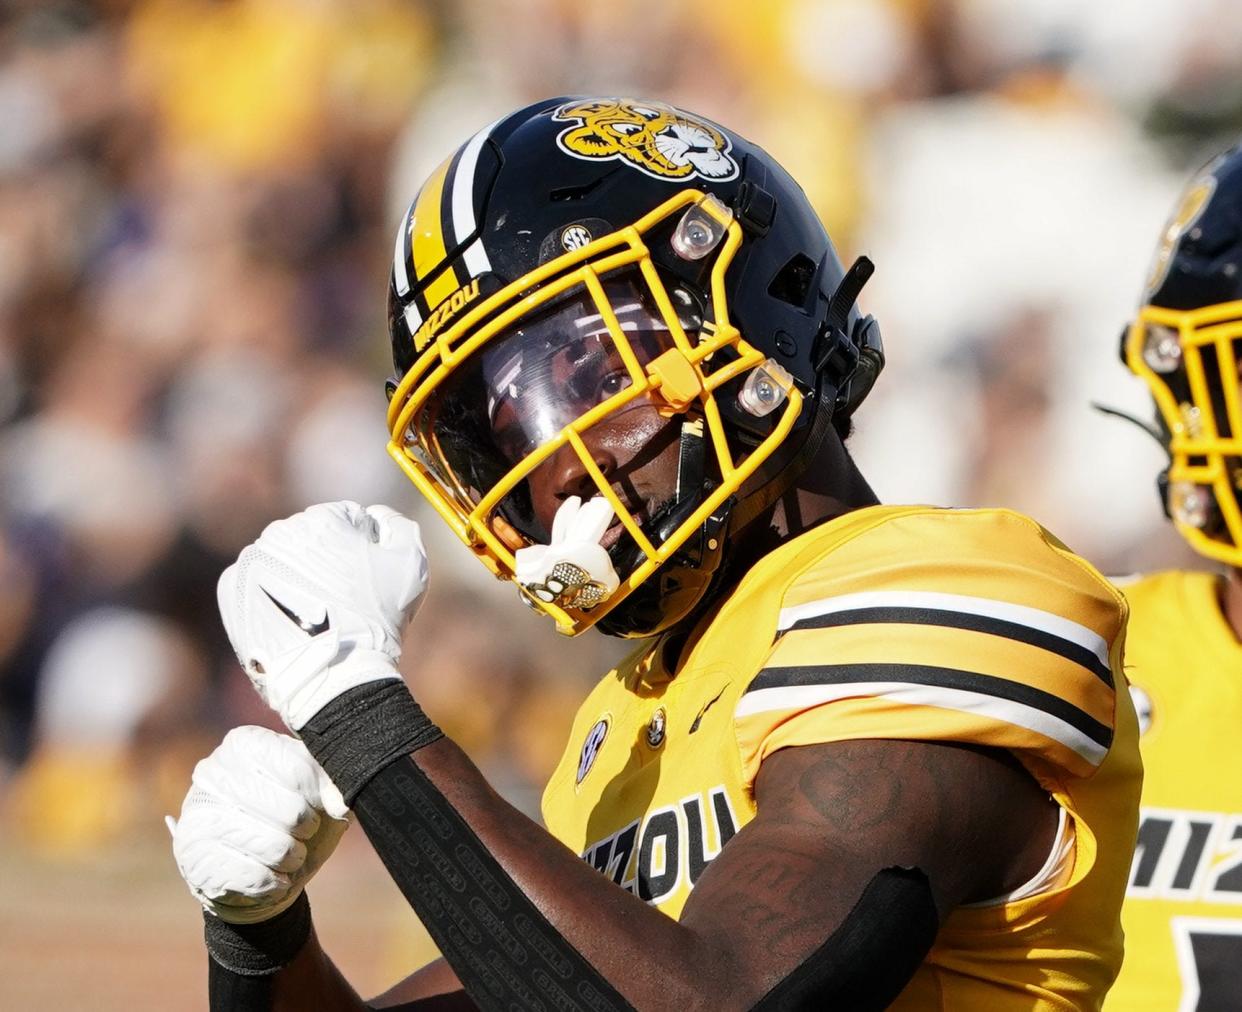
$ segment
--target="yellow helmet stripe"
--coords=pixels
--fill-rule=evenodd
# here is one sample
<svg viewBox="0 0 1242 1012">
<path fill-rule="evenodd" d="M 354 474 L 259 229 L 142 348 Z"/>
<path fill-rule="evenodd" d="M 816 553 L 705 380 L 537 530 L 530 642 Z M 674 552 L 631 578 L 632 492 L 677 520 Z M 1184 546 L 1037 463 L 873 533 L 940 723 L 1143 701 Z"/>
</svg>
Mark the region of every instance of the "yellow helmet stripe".
<svg viewBox="0 0 1242 1012">
<path fill-rule="evenodd" d="M 416 202 L 411 235 L 414 273 L 419 282 L 426 282 L 444 262 L 447 252 L 443 227 L 443 199 L 445 179 L 453 159 L 451 155 L 435 171 L 425 185 Z M 434 309 L 436 305 L 460 286 L 454 269 L 449 265 L 424 291 L 428 309 Z"/>
</svg>

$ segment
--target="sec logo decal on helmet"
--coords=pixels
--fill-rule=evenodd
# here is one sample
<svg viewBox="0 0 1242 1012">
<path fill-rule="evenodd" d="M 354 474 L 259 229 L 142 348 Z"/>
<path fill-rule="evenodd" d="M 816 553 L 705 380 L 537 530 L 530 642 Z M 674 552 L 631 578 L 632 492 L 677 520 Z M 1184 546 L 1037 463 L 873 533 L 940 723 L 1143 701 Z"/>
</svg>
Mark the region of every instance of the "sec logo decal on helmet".
<svg viewBox="0 0 1242 1012">
<path fill-rule="evenodd" d="M 661 103 L 613 98 L 557 98 L 522 108 L 473 136 L 426 180 L 398 229 L 389 289 L 389 325 L 396 376 L 389 382 L 389 452 L 452 529 L 496 575 L 517 582 L 517 555 L 556 540 L 557 504 L 605 500 L 615 516 L 593 549 L 605 549 L 615 577 L 600 594 L 580 595 L 571 580 L 560 596 L 521 592 L 569 635 L 593 626 L 613 635 L 646 636 L 670 627 L 703 606 L 720 586 L 725 546 L 797 483 L 831 430 L 843 431 L 884 364 L 879 329 L 853 305 L 872 268 L 864 258 L 846 272 L 802 190 L 766 152 L 715 123 Z"/>
<path fill-rule="evenodd" d="M 1197 552 L 1233 566 L 1242 566 L 1242 515 L 1237 494 L 1242 480 L 1242 409 L 1240 405 L 1238 360 L 1242 347 L 1242 149 L 1235 147 L 1206 165 L 1184 192 L 1160 240 L 1141 308 L 1122 336 L 1122 359 L 1148 386 L 1157 407 L 1156 432 L 1169 455 L 1169 467 L 1158 477 L 1162 503 L 1180 532 Z"/>
</svg>

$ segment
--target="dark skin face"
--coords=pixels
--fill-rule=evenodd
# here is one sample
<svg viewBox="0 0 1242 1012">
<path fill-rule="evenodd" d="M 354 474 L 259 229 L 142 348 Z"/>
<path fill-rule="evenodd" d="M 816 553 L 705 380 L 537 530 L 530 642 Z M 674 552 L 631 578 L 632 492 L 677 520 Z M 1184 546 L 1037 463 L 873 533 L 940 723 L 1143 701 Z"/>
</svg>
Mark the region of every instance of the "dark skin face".
<svg viewBox="0 0 1242 1012">
<path fill-rule="evenodd" d="M 998 896 L 1028 881 L 1044 863 L 1054 843 L 1057 806 L 1009 752 L 941 743 L 868 739 L 779 750 L 763 762 L 755 786 L 757 813 L 705 870 L 677 922 L 620 888 L 499 797 L 457 745 L 446 739 L 413 753 L 413 759 L 464 818 L 502 866 L 564 937 L 637 1009 L 748 1009 L 836 931 L 875 874 L 891 866 L 914 866 L 926 873 L 941 922 L 959 905 Z M 475 1008 L 450 965 L 439 959 L 364 1006 L 313 937 L 292 964 L 276 975 L 277 1009 L 403 1008 L 431 1010 Z M 825 520 L 876 501 L 836 434 L 830 433 L 808 481 L 753 525 L 756 545 L 792 537 Z M 675 475 L 676 440 L 661 445 L 675 425 L 655 426 L 651 409 L 644 407 L 593 433 L 586 446 L 628 502 L 646 502 Z M 590 492 L 576 458 L 551 460 L 533 486 L 538 513 L 547 523 L 565 496 Z"/>
<path fill-rule="evenodd" d="M 600 336 L 577 340 L 568 339 L 535 368 L 536 378 L 528 381 L 534 392 L 499 398 L 492 417 L 492 428 L 498 448 L 511 464 L 517 464 L 555 428 L 628 388 L 631 380 L 620 355 L 610 338 Z M 650 397 L 642 397 L 618 409 L 582 434 L 583 442 L 595 464 L 640 524 L 673 497 L 678 472 L 680 419 L 663 417 Z M 571 495 L 587 500 L 600 493 L 583 462 L 573 448 L 567 444 L 526 478 L 535 515 L 542 530 L 550 531 L 557 509 Z M 661 333 L 630 333 L 631 344 L 639 362 L 648 362 L 671 344 L 667 334 Z M 608 547 L 623 533 L 617 522 L 602 542 Z M 557 399 L 556 411 L 549 411 L 543 403 L 552 393 Z"/>
<path fill-rule="evenodd" d="M 676 484 L 679 454 L 678 437 L 680 425 L 662 417 L 650 402 L 643 398 L 635 407 L 588 430 L 582 439 L 593 461 L 616 491 L 622 502 L 641 524 L 671 498 Z M 534 472 L 529 480 L 533 506 L 542 525 L 549 530 L 558 507 L 570 496 L 579 496 L 585 501 L 599 493 L 582 461 L 572 447 L 566 445 Z M 618 523 L 606 535 L 603 543 L 608 548 L 622 532 Z"/>
</svg>

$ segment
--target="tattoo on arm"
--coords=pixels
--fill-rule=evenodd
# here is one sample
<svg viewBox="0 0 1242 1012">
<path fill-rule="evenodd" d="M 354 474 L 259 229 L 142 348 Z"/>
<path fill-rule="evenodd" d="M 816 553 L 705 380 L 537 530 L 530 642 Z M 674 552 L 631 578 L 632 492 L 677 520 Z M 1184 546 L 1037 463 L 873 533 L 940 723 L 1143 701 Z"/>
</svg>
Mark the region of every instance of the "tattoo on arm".
<svg viewBox="0 0 1242 1012">
<path fill-rule="evenodd" d="M 825 940 L 825 928 L 841 924 L 876 874 L 890 867 L 920 868 L 928 877 L 940 919 L 960 903 L 1001 893 L 1012 874 L 1013 857 L 1034 837 L 1035 866 L 1022 868 L 1029 875 L 1045 857 L 1052 840 L 1031 832 L 1031 818 L 1045 813 L 1046 797 L 1022 767 L 987 750 L 950 745 L 895 741 L 861 741 L 785 749 L 765 760 L 756 785 L 758 815 L 703 874 L 680 919 L 687 927 L 706 929 L 711 922 L 738 924 L 734 956 L 744 977 L 779 979 Z"/>
</svg>

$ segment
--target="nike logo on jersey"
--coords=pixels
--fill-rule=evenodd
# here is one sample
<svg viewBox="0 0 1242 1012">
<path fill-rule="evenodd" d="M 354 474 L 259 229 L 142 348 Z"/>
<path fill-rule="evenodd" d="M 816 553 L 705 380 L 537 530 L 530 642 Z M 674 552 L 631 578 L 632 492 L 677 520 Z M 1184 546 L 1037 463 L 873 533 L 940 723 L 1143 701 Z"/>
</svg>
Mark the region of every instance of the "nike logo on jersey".
<svg viewBox="0 0 1242 1012">
<path fill-rule="evenodd" d="M 291 621 L 309 636 L 316 636 L 330 628 L 330 621 L 325 607 L 324 617 L 318 622 L 312 623 L 307 621 L 273 596 L 265 588 L 259 587 L 273 604 L 277 608 Z"/>
<path fill-rule="evenodd" d="M 728 685 L 727 682 L 725 687 L 721 689 L 717 696 L 712 699 L 704 705 L 695 718 L 691 725 L 688 733 L 692 734 L 697 731 L 704 716 L 709 709 L 720 699 Z"/>
</svg>

